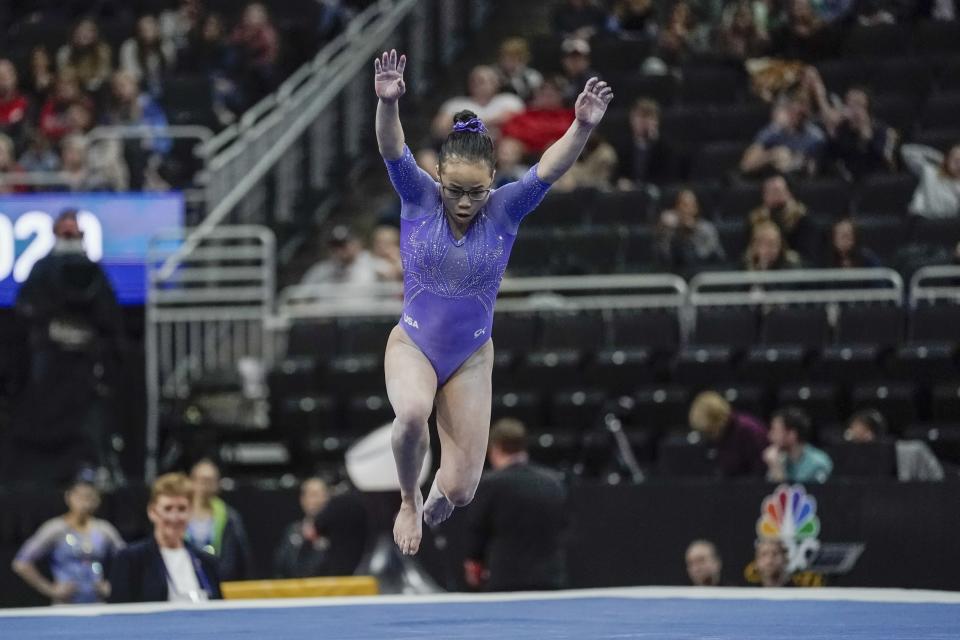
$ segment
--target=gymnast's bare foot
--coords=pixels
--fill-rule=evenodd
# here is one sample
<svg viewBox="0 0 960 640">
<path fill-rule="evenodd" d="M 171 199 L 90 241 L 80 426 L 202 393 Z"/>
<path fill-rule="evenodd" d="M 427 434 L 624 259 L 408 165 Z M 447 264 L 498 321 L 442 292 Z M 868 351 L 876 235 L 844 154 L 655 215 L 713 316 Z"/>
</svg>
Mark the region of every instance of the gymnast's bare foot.
<svg viewBox="0 0 960 640">
<path fill-rule="evenodd" d="M 413 555 L 418 552 L 422 537 L 422 518 L 424 509 L 422 495 L 418 489 L 413 499 L 403 499 L 394 524 L 394 539 L 400 550 L 405 555 Z"/>
<path fill-rule="evenodd" d="M 439 489 L 436 479 L 435 479 L 424 508 L 423 517 L 425 523 L 431 527 L 435 527 L 449 518 L 455 509 L 455 505 L 448 500 Z"/>
</svg>

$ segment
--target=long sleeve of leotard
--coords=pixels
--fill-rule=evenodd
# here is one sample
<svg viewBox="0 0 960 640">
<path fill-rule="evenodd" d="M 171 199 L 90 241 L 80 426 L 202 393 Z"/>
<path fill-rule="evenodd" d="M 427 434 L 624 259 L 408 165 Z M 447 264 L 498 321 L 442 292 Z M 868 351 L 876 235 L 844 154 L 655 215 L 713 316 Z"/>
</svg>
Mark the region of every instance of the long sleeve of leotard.
<svg viewBox="0 0 960 640">
<path fill-rule="evenodd" d="M 439 192 L 438 183 L 425 171 L 417 164 L 409 147 L 404 145 L 403 152 L 400 158 L 393 160 L 384 159 L 392 185 L 403 202 L 402 215 L 406 218 L 415 218 L 432 212 L 439 199 Z"/>
<path fill-rule="evenodd" d="M 537 177 L 537 165 L 533 165 L 520 180 L 505 185 L 494 191 L 490 198 L 487 210 L 489 217 L 511 234 L 516 235 L 521 220 L 539 205 L 544 198 L 551 185 Z"/>
</svg>

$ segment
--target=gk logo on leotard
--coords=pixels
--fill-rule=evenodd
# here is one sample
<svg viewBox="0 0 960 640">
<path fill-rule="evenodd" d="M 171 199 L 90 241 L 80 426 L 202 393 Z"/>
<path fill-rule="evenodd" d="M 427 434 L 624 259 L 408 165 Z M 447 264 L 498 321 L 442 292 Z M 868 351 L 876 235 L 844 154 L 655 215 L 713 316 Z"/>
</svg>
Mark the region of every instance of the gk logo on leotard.
<svg viewBox="0 0 960 640">
<path fill-rule="evenodd" d="M 486 333 L 486 328 L 482 328 L 477 330 L 474 334 L 474 338 L 478 338 Z"/>
<path fill-rule="evenodd" d="M 418 322 L 410 316 L 404 313 L 403 318 L 404 323 L 416 329 L 420 329 Z"/>
</svg>

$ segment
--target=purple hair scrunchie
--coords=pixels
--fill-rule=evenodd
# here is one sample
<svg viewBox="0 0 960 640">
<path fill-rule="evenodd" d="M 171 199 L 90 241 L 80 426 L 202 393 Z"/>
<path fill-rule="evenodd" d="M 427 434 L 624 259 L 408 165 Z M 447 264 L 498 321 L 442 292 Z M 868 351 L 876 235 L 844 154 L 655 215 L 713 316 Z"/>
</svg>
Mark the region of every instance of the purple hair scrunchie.
<svg viewBox="0 0 960 640">
<path fill-rule="evenodd" d="M 478 118 L 474 117 L 466 121 L 459 122 L 455 122 L 452 130 L 455 132 L 469 131 L 475 133 L 487 134 L 487 130 L 482 121 Z"/>
</svg>

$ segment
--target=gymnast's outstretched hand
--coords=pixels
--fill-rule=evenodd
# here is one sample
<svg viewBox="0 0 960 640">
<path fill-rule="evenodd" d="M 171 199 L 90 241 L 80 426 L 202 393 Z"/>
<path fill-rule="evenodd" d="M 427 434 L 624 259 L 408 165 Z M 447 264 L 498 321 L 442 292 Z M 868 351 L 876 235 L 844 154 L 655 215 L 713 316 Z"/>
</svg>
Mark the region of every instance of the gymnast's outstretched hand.
<svg viewBox="0 0 960 640">
<path fill-rule="evenodd" d="M 405 92 L 405 86 L 403 75 L 406 63 L 406 56 L 397 54 L 396 49 L 384 53 L 380 58 L 376 58 L 374 62 L 375 72 L 375 90 L 377 97 L 386 102 L 396 102 Z"/>
<path fill-rule="evenodd" d="M 575 115 L 578 122 L 583 125 L 592 128 L 599 123 L 614 95 L 611 87 L 605 82 L 600 80 L 596 77 L 591 77 L 587 82 L 584 89 L 577 98 L 575 104 Z"/>
</svg>

